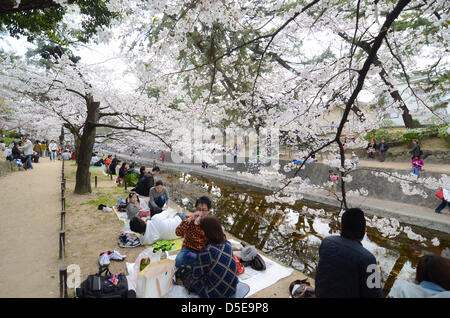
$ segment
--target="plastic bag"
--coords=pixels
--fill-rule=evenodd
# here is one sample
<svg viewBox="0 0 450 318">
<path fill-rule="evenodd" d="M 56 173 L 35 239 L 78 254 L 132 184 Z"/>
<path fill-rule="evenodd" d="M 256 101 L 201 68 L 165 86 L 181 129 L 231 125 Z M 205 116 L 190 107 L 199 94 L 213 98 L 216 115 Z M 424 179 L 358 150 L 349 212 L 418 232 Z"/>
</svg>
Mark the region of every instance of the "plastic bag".
<svg viewBox="0 0 450 318">
<path fill-rule="evenodd" d="M 165 259 L 154 263 L 153 262 L 149 265 L 142 271 L 138 274 L 137 278 L 136 287 L 136 294 L 138 298 L 160 298 L 167 297 L 173 285 L 173 278 L 175 271 L 175 261 L 169 259 Z"/>
<path fill-rule="evenodd" d="M 162 251 L 160 250 L 155 253 L 153 253 L 153 247 L 149 247 L 140 253 L 138 257 L 136 259 L 134 263 L 126 263 L 127 270 L 129 275 L 128 276 L 129 280 L 133 281 L 133 283 L 135 283 L 140 270 L 140 267 L 141 259 L 150 258 L 150 264 L 157 262 L 161 259 Z"/>
</svg>

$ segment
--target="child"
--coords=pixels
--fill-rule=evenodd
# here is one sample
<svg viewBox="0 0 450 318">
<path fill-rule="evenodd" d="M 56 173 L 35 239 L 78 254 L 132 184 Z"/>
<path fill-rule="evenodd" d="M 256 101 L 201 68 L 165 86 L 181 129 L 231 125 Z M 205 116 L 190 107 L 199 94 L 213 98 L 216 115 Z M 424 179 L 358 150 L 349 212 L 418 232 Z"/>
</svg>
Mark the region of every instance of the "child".
<svg viewBox="0 0 450 318">
<path fill-rule="evenodd" d="M 332 192 L 335 196 L 336 194 L 336 192 L 339 175 L 333 172 L 333 170 L 329 170 L 329 176 L 328 181 L 332 183 L 329 186 L 329 192 L 328 196 L 330 196 Z"/>
<path fill-rule="evenodd" d="M 418 177 L 420 176 L 420 172 L 422 169 L 424 165 L 424 163 L 420 156 L 414 156 L 412 160 L 412 169 L 411 173 L 416 175 Z"/>
</svg>

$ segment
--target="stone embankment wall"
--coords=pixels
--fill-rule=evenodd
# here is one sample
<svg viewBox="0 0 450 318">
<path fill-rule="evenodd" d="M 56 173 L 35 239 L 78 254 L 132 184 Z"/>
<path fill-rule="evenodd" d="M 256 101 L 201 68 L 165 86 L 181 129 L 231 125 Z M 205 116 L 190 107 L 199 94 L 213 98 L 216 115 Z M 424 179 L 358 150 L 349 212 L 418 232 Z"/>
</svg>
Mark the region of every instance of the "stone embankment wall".
<svg viewBox="0 0 450 318">
<path fill-rule="evenodd" d="M 397 172 L 401 175 L 408 176 L 410 171 L 398 171 L 391 169 L 386 169 L 362 167 L 358 167 L 352 174 L 352 181 L 346 184 L 346 190 L 357 190 L 363 188 L 368 191 L 368 196 L 378 199 L 415 205 L 434 209 L 441 201 L 435 196 L 436 190 L 429 189 L 420 185 L 416 185 L 418 189 L 422 190 L 427 194 L 427 198 L 417 195 L 408 195 L 403 192 L 399 182 L 390 183 L 386 177 L 376 176 L 371 172 L 375 171 L 393 173 Z M 303 178 L 307 176 L 311 179 L 312 184 L 318 185 L 322 185 L 327 182 L 330 167 L 319 163 L 308 163 L 297 175 Z M 227 156 L 223 161 L 225 165 L 235 171 L 257 173 L 259 169 L 247 160 L 246 162 L 234 164 L 232 156 Z M 431 177 L 439 179 L 441 177 L 441 173 L 425 171 L 421 173 L 420 178 L 426 178 Z M 280 172 L 288 176 L 293 176 L 296 169 L 289 172 L 285 172 L 283 167 L 291 161 L 279 161 L 281 168 Z M 149 154 L 142 157 L 151 161 L 155 160 L 157 164 L 160 163 L 159 154 Z M 171 162 L 170 153 L 166 153 L 165 162 Z M 201 165 L 199 162 L 194 165 Z M 340 184 L 337 189 L 340 191 Z M 363 201 L 365 197 L 361 197 Z M 238 159 L 243 161 L 243 158 Z"/>
<path fill-rule="evenodd" d="M 3 176 L 10 172 L 16 171 L 20 171 L 18 170 L 22 169 L 17 166 L 17 163 L 5 160 L 0 160 L 0 176 Z"/>
</svg>

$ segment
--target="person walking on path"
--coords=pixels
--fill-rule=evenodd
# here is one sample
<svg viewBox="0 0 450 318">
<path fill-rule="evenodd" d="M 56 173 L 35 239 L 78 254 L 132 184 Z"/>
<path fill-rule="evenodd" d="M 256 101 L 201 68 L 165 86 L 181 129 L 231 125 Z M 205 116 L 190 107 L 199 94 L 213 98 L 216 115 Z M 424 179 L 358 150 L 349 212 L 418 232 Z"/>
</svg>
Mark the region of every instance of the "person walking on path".
<svg viewBox="0 0 450 318">
<path fill-rule="evenodd" d="M 413 147 L 409 152 L 412 156 L 411 160 L 412 159 L 414 159 L 414 157 L 421 156 L 422 154 L 422 152 L 420 148 L 419 141 L 416 139 L 414 139 L 413 142 Z"/>
<path fill-rule="evenodd" d="M 440 214 L 443 209 L 444 209 L 446 205 L 450 208 L 450 190 L 443 187 L 442 190 L 442 194 L 443 194 L 442 198 L 442 202 L 440 204 L 435 210 L 436 213 Z"/>
<path fill-rule="evenodd" d="M 385 141 L 383 138 L 380 142 L 379 146 L 380 154 L 380 162 L 384 162 L 385 160 L 385 154 L 389 148 L 389 146 Z"/>
<path fill-rule="evenodd" d="M 318 298 L 382 298 L 382 293 L 380 279 L 380 274 L 377 265 L 376 259 L 373 254 L 363 247 L 361 243 L 366 233 L 366 221 L 363 211 L 357 208 L 351 208 L 343 213 L 341 220 L 341 232 L 340 236 L 335 235 L 327 237 L 323 240 L 319 248 L 319 260 L 315 278 L 315 290 Z"/>
<path fill-rule="evenodd" d="M 424 165 L 424 163 L 420 156 L 414 156 L 412 160 L 412 168 L 411 173 L 416 175 L 418 177 L 420 176 L 420 172 L 422 169 Z"/>
<path fill-rule="evenodd" d="M 51 140 L 51 141 L 48 147 L 49 147 L 50 156 L 50 160 L 53 162 L 57 161 L 56 160 L 58 148 L 58 146 L 54 140 Z"/>
</svg>

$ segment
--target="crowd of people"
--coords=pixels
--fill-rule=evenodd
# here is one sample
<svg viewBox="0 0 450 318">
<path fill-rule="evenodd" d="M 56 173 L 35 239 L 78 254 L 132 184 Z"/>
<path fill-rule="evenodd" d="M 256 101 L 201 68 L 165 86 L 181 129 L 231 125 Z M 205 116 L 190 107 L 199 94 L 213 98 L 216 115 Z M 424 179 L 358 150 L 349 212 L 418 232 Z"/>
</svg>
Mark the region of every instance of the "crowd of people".
<svg viewBox="0 0 450 318">
<path fill-rule="evenodd" d="M 63 152 L 60 145 L 54 140 L 46 141 L 48 140 L 43 141 L 35 140 L 34 143 L 27 137 L 23 136 L 20 141 L 14 141 L 8 146 L 4 143 L 0 141 L 0 147 L 4 152 L 4 156 L 6 160 L 18 162 L 16 163 L 25 169 L 33 169 L 33 163 L 39 163 L 39 159 L 42 158 L 49 157 L 51 162 L 55 162 L 62 159 L 67 160 L 75 160 L 75 154 L 69 148 L 65 148 Z"/>
</svg>

